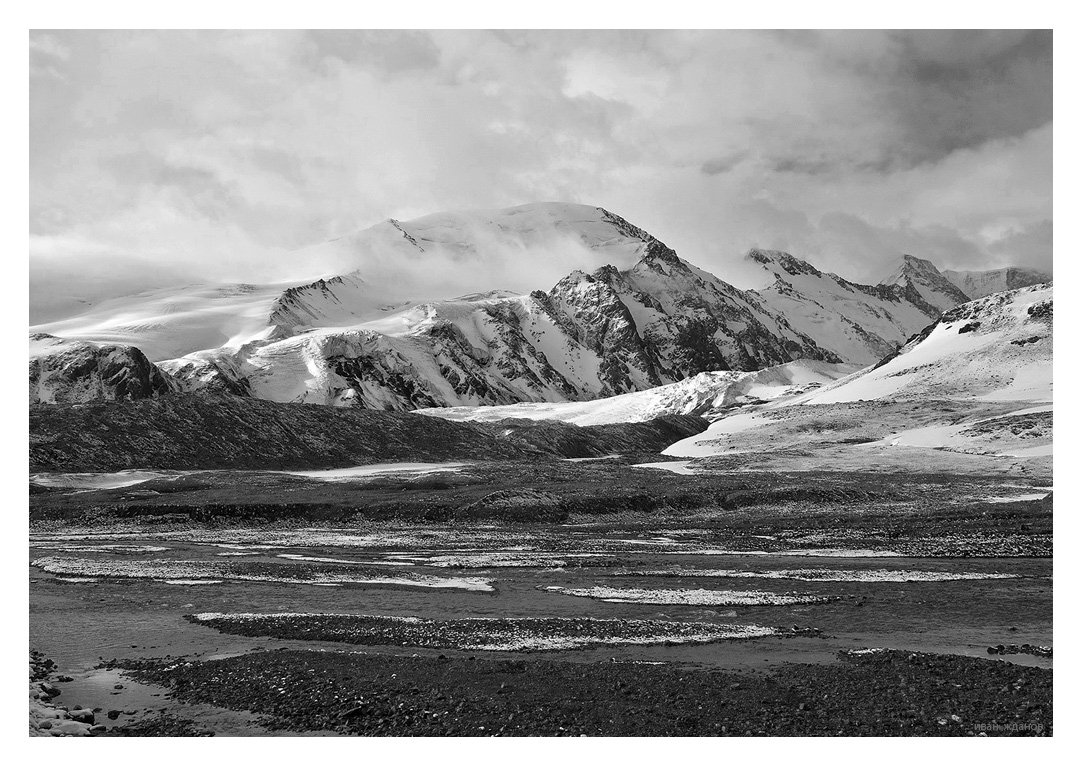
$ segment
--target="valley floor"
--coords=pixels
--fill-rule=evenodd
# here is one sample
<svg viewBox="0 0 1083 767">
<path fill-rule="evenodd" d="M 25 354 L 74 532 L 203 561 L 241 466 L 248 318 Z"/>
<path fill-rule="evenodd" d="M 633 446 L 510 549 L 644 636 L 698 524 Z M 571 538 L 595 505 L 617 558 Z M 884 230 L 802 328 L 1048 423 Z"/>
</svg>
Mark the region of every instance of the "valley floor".
<svg viewBox="0 0 1083 767">
<path fill-rule="evenodd" d="M 763 471 L 767 454 L 736 469 L 693 460 L 691 475 L 635 465 L 662 462 L 658 456 L 624 456 L 592 461 L 482 462 L 431 472 L 325 478 L 254 472 L 206 472 L 118 487 L 93 476 L 91 488 L 53 487 L 32 494 L 30 646 L 54 660 L 52 705 L 93 710 L 105 734 L 618 735 L 869 734 L 1048 735 L 1052 726 L 1052 508 L 1048 462 L 1019 460 L 960 471 L 949 455 L 940 470 L 871 472 Z"/>
</svg>

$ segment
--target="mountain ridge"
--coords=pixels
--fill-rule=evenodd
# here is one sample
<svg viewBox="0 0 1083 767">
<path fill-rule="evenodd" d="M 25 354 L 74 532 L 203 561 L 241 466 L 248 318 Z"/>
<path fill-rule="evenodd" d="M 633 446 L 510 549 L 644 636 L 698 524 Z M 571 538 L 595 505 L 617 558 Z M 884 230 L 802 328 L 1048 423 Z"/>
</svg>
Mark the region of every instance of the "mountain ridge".
<svg viewBox="0 0 1083 767">
<path fill-rule="evenodd" d="M 396 410 L 436 407 L 591 400 L 671 384 L 708 371 L 754 371 L 803 359 L 834 363 L 871 364 L 889 354 L 964 295 L 929 262 L 907 256 L 889 284 L 861 285 L 821 270 L 787 253 L 754 249 L 747 255 L 775 278 L 763 290 L 742 290 L 686 261 L 656 237 L 604 208 L 560 203 L 541 203 L 500 210 L 435 214 L 406 222 L 391 220 L 333 242 L 332 247 L 362 254 L 373 267 L 371 274 L 359 268 L 299 284 L 198 287 L 174 295 L 155 291 L 58 323 L 34 328 L 100 344 L 146 340 L 147 354 L 172 391 L 249 396 L 279 402 L 300 402 Z M 531 258 L 613 259 L 592 269 L 572 268 L 547 291 L 516 293 L 478 285 L 454 299 L 421 299 L 413 290 L 418 284 L 373 281 L 395 259 L 423 272 L 419 254 L 458 263 L 491 262 L 495 253 Z"/>
<path fill-rule="evenodd" d="M 971 299 L 977 299 L 991 294 L 1053 281 L 1052 275 L 1041 270 L 1007 266 L 996 269 L 980 271 L 968 271 L 944 270 L 943 275 Z"/>
<path fill-rule="evenodd" d="M 993 294 L 953 307 L 881 362 L 794 397 L 782 397 L 747 407 L 714 421 L 707 431 L 667 447 L 663 454 L 682 457 L 724 457 L 740 451 L 818 451 L 831 465 L 886 466 L 938 465 L 956 459 L 943 457 L 947 453 L 1043 463 L 1053 455 L 1053 285 L 1044 283 Z"/>
</svg>

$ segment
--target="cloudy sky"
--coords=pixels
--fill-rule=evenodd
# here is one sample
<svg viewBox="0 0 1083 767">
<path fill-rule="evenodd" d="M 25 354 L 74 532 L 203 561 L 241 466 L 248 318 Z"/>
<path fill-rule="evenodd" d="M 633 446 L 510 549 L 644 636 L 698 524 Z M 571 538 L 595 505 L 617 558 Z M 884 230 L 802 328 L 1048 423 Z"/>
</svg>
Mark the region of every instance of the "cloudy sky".
<svg viewBox="0 0 1083 767">
<path fill-rule="evenodd" d="M 320 265 L 299 264 L 293 251 L 393 217 L 403 220 L 441 210 L 503 207 L 542 199 L 581 202 L 608 208 L 653 233 L 694 263 L 739 282 L 739 259 L 750 246 L 782 248 L 850 278 L 876 281 L 886 261 L 906 251 L 947 267 L 986 268 L 1010 264 L 1052 268 L 1052 34 L 1047 32 L 152 32 L 40 32 L 30 35 L 30 203 L 32 317 L 48 315 L 48 294 L 106 294 L 190 281 L 258 281 L 308 275 Z"/>
</svg>

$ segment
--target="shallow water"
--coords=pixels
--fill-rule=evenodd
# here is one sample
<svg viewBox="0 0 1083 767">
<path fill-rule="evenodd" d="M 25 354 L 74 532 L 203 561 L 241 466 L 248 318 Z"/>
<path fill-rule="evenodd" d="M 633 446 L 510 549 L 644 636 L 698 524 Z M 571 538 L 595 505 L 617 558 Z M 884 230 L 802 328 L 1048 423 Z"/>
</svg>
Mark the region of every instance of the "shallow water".
<svg viewBox="0 0 1083 767">
<path fill-rule="evenodd" d="M 87 673 L 99 658 L 236 653 L 256 647 L 313 646 L 341 649 L 355 646 L 230 636 L 186 621 L 183 615 L 202 612 L 325 612 L 449 619 L 475 617 L 576 617 L 688 621 L 782 627 L 818 627 L 825 637 L 775 637 L 680 646 L 604 646 L 549 653 L 572 661 L 610 658 L 688 663 L 737 668 L 769 666 L 784 661 L 830 661 L 840 649 L 885 647 L 986 656 L 985 647 L 1000 643 L 1052 645 L 1052 562 L 1048 559 L 978 559 L 847 557 L 720 553 L 691 530 L 667 536 L 561 528 L 517 531 L 415 527 L 371 534 L 323 529 L 288 531 L 187 531 L 152 534 L 94 535 L 77 541 L 85 549 L 62 554 L 100 563 L 112 572 L 139 573 L 145 562 L 147 577 L 99 577 L 85 581 L 31 567 L 31 644 L 70 672 Z M 188 579 L 168 584 L 152 577 L 169 561 L 218 563 L 235 547 L 244 547 L 244 562 L 347 568 L 323 560 L 339 560 L 409 572 L 417 583 L 435 578 L 491 582 L 493 592 L 410 587 L 407 583 L 325 583 Z M 755 604 L 694 604 L 710 600 L 666 598 L 674 604 L 653 604 L 648 600 L 615 602 L 575 595 L 600 590 L 608 594 L 743 592 L 771 595 L 797 593 L 830 600 L 805 604 L 767 598 Z M 37 535 L 31 542 L 31 560 L 56 555 L 57 536 Z M 990 660 L 1050 666 L 1052 660 L 1019 655 Z M 832 580 L 779 577 L 788 572 L 807 574 L 812 569 L 834 573 Z M 922 573 L 922 581 L 900 580 L 904 573 Z"/>
</svg>

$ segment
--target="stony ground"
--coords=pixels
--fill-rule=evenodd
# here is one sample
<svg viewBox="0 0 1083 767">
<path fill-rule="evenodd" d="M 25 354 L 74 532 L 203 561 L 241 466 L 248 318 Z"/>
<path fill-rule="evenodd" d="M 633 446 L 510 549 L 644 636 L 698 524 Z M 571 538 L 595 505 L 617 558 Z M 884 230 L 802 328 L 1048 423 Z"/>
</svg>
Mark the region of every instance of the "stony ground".
<svg viewBox="0 0 1083 767">
<path fill-rule="evenodd" d="M 72 708 L 51 704 L 52 699 L 61 694 L 57 684 L 69 679 L 57 673 L 55 663 L 39 652 L 31 650 L 29 658 L 29 736 L 34 737 L 78 737 L 98 734 L 106 730 L 105 726 L 97 722 L 99 712 L 78 707 Z"/>
<path fill-rule="evenodd" d="M 1010 552 L 983 548 L 983 540 L 963 541 L 966 535 L 1012 537 L 1021 554 L 1051 553 L 1052 520 L 1051 501 L 993 502 L 989 499 L 1022 496 L 1050 486 L 1051 478 L 1022 472 L 987 471 L 967 474 L 914 468 L 904 471 L 720 471 L 691 475 L 635 467 L 623 459 L 591 461 L 479 462 L 452 473 L 423 477 L 380 477 L 330 483 L 288 475 L 251 472 L 211 472 L 110 490 L 63 490 L 31 485 L 31 524 L 36 531 L 71 525 L 105 528 L 123 523 L 152 531 L 165 525 L 195 523 L 208 526 L 423 522 L 523 524 L 532 523 L 614 523 L 663 527 L 707 524 L 732 535 L 764 535 L 786 530 L 834 530 L 856 539 L 866 532 L 904 538 L 960 536 L 957 548 L 994 555 Z"/>
<path fill-rule="evenodd" d="M 409 736 L 478 735 L 706 736 L 715 735 L 933 735 L 941 736 L 1050 735 L 1052 731 L 1052 671 L 962 657 L 891 651 L 844 654 L 836 664 L 788 664 L 771 673 L 749 674 L 620 662 L 582 664 L 535 659 L 499 660 L 476 658 L 414 657 L 280 650 L 202 662 L 178 660 L 112 660 L 107 665 L 125 670 L 138 680 L 167 686 L 174 698 L 257 712 L 266 726 L 299 731 L 328 730 L 351 735 Z"/>
</svg>

